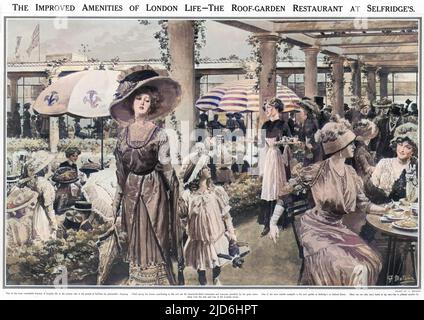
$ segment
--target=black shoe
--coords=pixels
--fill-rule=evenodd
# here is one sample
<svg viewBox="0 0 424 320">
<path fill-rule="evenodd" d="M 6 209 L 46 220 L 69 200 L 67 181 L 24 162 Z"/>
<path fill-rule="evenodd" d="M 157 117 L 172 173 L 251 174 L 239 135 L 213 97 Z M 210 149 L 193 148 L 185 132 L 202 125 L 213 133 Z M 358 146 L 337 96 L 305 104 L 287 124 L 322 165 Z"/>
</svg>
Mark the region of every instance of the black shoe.
<svg viewBox="0 0 424 320">
<path fill-rule="evenodd" d="M 261 233 L 261 237 L 263 237 L 267 235 L 270 231 L 270 228 L 269 227 L 265 227 Z"/>
</svg>

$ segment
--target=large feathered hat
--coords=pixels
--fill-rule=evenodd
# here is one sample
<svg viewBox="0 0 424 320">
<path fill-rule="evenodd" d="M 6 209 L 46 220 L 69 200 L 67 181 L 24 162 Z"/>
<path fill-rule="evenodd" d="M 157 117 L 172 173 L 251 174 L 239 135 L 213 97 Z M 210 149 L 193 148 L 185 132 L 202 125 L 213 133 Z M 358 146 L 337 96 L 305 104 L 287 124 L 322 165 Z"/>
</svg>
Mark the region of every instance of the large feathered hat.
<svg viewBox="0 0 424 320">
<path fill-rule="evenodd" d="M 115 99 L 110 106 L 110 113 L 112 117 L 122 123 L 128 123 L 133 120 L 134 116 L 133 108 L 130 97 L 139 89 L 143 87 L 153 92 L 158 94 L 159 98 L 156 104 L 154 111 L 149 115 L 149 120 L 155 120 L 166 116 L 176 108 L 180 102 L 182 93 L 180 84 L 169 77 L 161 76 L 149 66 L 137 66 L 122 73 L 119 77 L 119 85 L 115 95 Z"/>
<path fill-rule="evenodd" d="M 410 141 L 416 148 L 418 144 L 418 127 L 415 123 L 408 122 L 397 127 L 394 133 L 394 137 L 391 142 L 394 143 L 401 141 Z"/>
<path fill-rule="evenodd" d="M 323 147 L 325 155 L 333 154 L 343 149 L 356 139 L 356 135 L 351 129 L 350 123 L 346 120 L 341 118 L 340 116 L 336 115 L 331 118 L 330 122 L 324 125 L 324 127 L 316 132 L 315 137 L 316 141 L 321 143 Z"/>
<path fill-rule="evenodd" d="M 320 113 L 320 107 L 314 102 L 313 101 L 304 99 L 299 102 L 298 101 L 299 106 L 307 111 L 312 113 L 316 115 L 319 115 Z"/>
<path fill-rule="evenodd" d="M 361 120 L 355 124 L 353 130 L 357 137 L 356 139 L 360 141 L 370 140 L 374 138 L 378 135 L 379 131 L 379 130 L 375 123 L 371 121 L 366 119 Z"/>
</svg>

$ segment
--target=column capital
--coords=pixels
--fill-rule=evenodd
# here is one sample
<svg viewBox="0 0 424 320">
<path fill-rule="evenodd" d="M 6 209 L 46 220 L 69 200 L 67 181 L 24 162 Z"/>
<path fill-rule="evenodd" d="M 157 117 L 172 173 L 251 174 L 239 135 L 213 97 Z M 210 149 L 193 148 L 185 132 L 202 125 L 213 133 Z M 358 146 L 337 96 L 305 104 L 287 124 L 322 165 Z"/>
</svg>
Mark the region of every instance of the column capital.
<svg viewBox="0 0 424 320">
<path fill-rule="evenodd" d="M 257 39 L 262 43 L 267 42 L 277 42 L 282 38 L 276 33 L 255 33 L 254 36 Z"/>
<path fill-rule="evenodd" d="M 333 63 L 344 63 L 344 62 L 346 58 L 342 56 L 338 55 L 330 55 L 330 58 Z"/>
<path fill-rule="evenodd" d="M 305 54 L 306 55 L 315 55 L 313 54 L 317 55 L 320 51 L 320 48 L 315 46 L 310 46 L 312 47 L 302 47 L 301 49 Z"/>
<path fill-rule="evenodd" d="M 384 69 L 379 69 L 378 71 L 378 75 L 381 77 L 388 76 L 388 75 L 390 72 L 388 70 Z"/>
<path fill-rule="evenodd" d="M 277 72 L 277 75 L 283 77 L 289 77 L 293 74 L 291 73 L 281 72 Z"/>
<path fill-rule="evenodd" d="M 11 81 L 18 81 L 22 76 L 18 74 L 8 72 L 7 74 L 7 78 Z"/>
<path fill-rule="evenodd" d="M 362 64 L 360 60 L 349 60 L 348 62 L 351 69 L 353 69 L 360 68 L 361 64 Z"/>
<path fill-rule="evenodd" d="M 366 73 L 367 72 L 375 72 L 377 71 L 377 67 L 373 66 L 365 66 Z"/>
</svg>

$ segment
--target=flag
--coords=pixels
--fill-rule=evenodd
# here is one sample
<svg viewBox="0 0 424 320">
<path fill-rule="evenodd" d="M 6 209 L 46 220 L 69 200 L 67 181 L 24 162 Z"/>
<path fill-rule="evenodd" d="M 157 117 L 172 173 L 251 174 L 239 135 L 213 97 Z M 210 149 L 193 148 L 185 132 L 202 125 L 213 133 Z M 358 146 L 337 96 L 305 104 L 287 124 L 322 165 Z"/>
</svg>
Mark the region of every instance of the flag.
<svg viewBox="0 0 424 320">
<path fill-rule="evenodd" d="M 28 58 L 31 54 L 32 50 L 38 46 L 39 46 L 40 36 L 40 30 L 39 25 L 38 23 L 33 32 L 32 37 L 31 43 L 27 50 Z"/>
<path fill-rule="evenodd" d="M 21 43 L 22 37 L 23 36 L 17 36 L 16 43 L 15 52 L 15 56 L 16 58 L 19 57 L 19 48 Z"/>
</svg>

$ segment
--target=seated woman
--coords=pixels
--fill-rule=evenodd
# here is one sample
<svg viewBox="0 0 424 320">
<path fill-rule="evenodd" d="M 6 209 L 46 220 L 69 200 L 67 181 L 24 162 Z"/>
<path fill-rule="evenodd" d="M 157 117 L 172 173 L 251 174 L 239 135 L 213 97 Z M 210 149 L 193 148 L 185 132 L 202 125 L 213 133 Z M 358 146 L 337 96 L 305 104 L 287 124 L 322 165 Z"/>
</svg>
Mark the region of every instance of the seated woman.
<svg viewBox="0 0 424 320">
<path fill-rule="evenodd" d="M 38 195 L 33 205 L 25 208 L 25 217 L 22 221 L 28 231 L 27 236 L 21 237 L 21 243 L 28 242 L 38 242 L 45 241 L 56 238 L 57 224 L 53 204 L 55 197 L 55 191 L 47 176 L 49 171 L 49 164 L 54 160 L 54 155 L 45 151 L 38 151 L 32 155 L 24 167 L 23 177 L 19 182 L 19 187 L 24 188 L 24 186 Z"/>
<path fill-rule="evenodd" d="M 384 158 L 379 161 L 369 181 L 365 185 L 366 194 L 376 203 L 388 203 L 405 198 L 410 202 L 416 202 L 418 199 L 418 175 L 417 160 L 415 156 L 417 153 L 417 125 L 410 123 L 399 126 L 396 130 L 392 142 L 392 146 L 396 151 L 396 157 L 392 158 Z M 385 258 L 387 251 L 387 237 L 378 232 L 367 224 L 362 229 L 360 235 L 364 239 Z M 408 269 L 413 267 L 402 261 L 403 252 L 409 249 L 403 244 L 398 244 L 394 261 L 396 273 L 396 278 L 401 279 Z M 381 277 L 378 281 L 382 283 L 386 280 Z M 387 273 L 384 269 L 382 274 Z"/>
<path fill-rule="evenodd" d="M 87 177 L 84 173 L 80 171 L 76 163 L 81 153 L 80 149 L 76 147 L 70 147 L 65 150 L 66 161 L 60 163 L 59 168 L 55 172 L 51 180 L 55 182 L 56 192 L 55 205 L 54 203 L 55 212 L 60 215 L 64 213 L 71 206 L 72 206 L 77 199 L 81 198 L 81 186 L 86 183 Z"/>
<path fill-rule="evenodd" d="M 77 171 L 70 167 L 61 167 L 57 170 L 56 170 L 51 179 L 55 184 L 56 190 L 56 194 L 54 203 L 54 207 L 56 215 L 61 215 L 72 206 L 74 205 L 75 201 L 81 198 L 81 191 L 80 187 L 78 183 L 79 178 L 78 177 Z"/>
<path fill-rule="evenodd" d="M 59 167 L 69 167 L 75 169 L 73 170 L 78 170 L 77 164 L 76 163 L 81 152 L 77 147 L 70 147 L 65 150 L 65 155 L 67 159 L 67 160 L 61 163 L 60 163 Z"/>
<path fill-rule="evenodd" d="M 417 153 L 417 125 L 411 123 L 407 123 L 400 126 L 396 129 L 392 143 L 396 151 L 396 158 L 384 158 L 379 161 L 371 177 L 370 182 L 366 186 L 366 192 L 373 201 L 377 203 L 387 203 L 392 200 L 397 201 L 402 198 L 406 198 L 411 202 L 415 202 L 418 196 L 417 189 L 417 160 L 415 156 Z"/>
<path fill-rule="evenodd" d="M 342 220 L 345 215 L 355 215 L 357 210 L 381 215 L 386 209 L 369 202 L 363 193 L 361 180 L 352 167 L 345 164 L 345 159 L 353 157 L 355 134 L 339 119 L 335 119 L 340 122 L 329 122 L 321 129 L 319 136 L 327 159 L 300 170 L 296 179 L 292 180 L 291 185 L 301 184 L 311 188 L 315 203 L 315 207 L 304 214 L 300 220 L 299 239 L 304 251 L 305 266 L 302 283 L 307 285 L 340 286 L 375 285 L 381 268 L 381 262 L 379 257 L 359 236 L 344 225 Z M 273 217 L 281 211 L 275 210 L 271 222 L 271 238 L 275 239 L 278 232 L 276 225 L 277 217 Z"/>
</svg>

